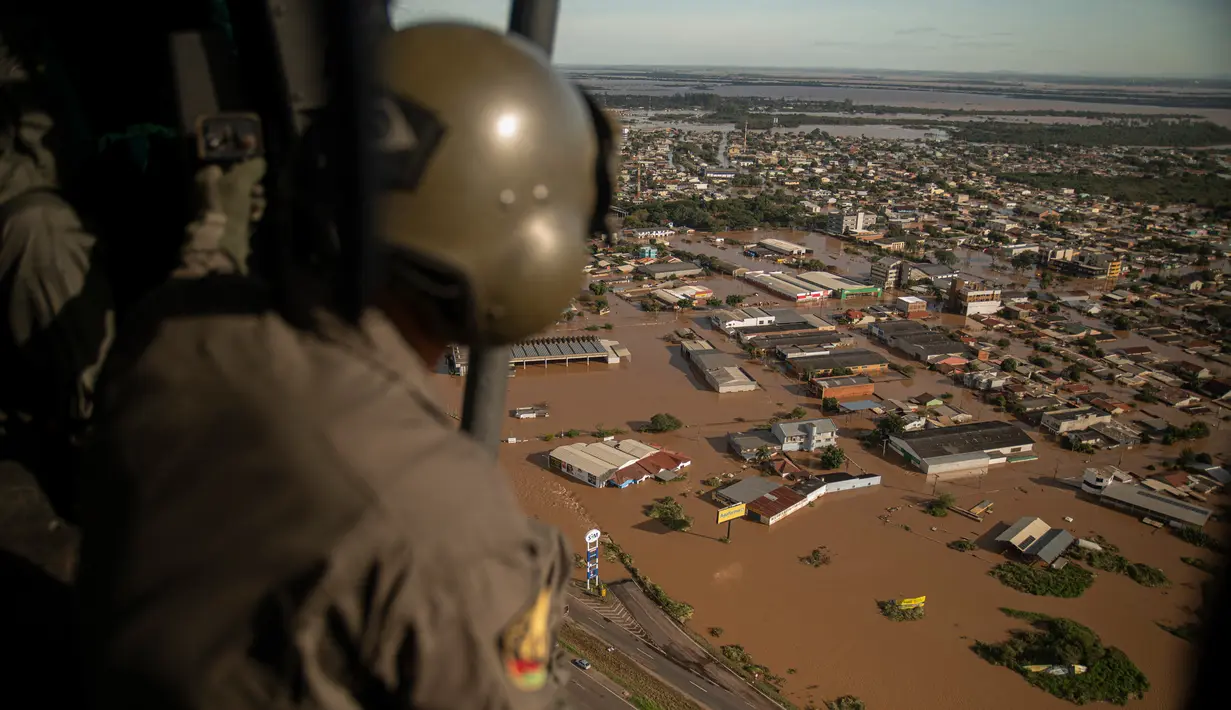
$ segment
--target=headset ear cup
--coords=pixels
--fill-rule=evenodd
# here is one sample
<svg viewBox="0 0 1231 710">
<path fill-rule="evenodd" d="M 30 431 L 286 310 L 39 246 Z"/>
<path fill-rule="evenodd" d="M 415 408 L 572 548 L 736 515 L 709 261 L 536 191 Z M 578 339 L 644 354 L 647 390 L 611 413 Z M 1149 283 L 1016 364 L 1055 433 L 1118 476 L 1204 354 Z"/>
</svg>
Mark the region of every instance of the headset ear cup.
<svg viewBox="0 0 1231 710">
<path fill-rule="evenodd" d="M 583 91 L 581 93 L 590 111 L 598 147 L 597 159 L 595 168 L 596 194 L 595 210 L 591 220 L 591 233 L 606 235 L 612 233 L 611 213 L 614 191 L 618 178 L 619 145 L 618 140 L 619 132 L 613 120 L 591 95 Z"/>
</svg>

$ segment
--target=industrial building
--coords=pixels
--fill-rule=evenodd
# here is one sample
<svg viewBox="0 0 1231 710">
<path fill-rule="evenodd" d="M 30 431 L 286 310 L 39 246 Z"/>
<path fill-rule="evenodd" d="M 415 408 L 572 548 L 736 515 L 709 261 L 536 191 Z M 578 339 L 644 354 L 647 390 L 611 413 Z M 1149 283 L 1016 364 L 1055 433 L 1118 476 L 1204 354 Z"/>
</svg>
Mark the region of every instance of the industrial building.
<svg viewBox="0 0 1231 710">
<path fill-rule="evenodd" d="M 840 300 L 861 296 L 879 297 L 882 291 L 879 286 L 862 284 L 827 272 L 815 271 L 800 273 L 799 279 L 829 292 L 831 296 L 836 296 Z"/>
<path fill-rule="evenodd" d="M 691 304 L 705 301 L 713 296 L 713 291 L 707 288 L 693 285 L 685 285 L 670 289 L 656 289 L 650 294 L 654 299 L 670 307 L 677 307 L 681 301 Z"/>
<path fill-rule="evenodd" d="M 886 321 L 870 323 L 867 327 L 869 334 L 890 346 L 896 348 L 921 361 L 931 363 L 953 356 L 961 356 L 967 353 L 967 347 L 959 341 L 954 340 L 944 333 L 932 330 L 921 324 L 910 320 Z"/>
<path fill-rule="evenodd" d="M 1087 406 L 1055 410 L 1044 413 L 1040 420 L 1040 427 L 1053 434 L 1083 431 L 1096 424 L 1112 422 L 1112 415 L 1099 409 Z"/>
<path fill-rule="evenodd" d="M 889 368 L 889 361 L 877 352 L 856 348 L 832 353 L 823 356 L 794 358 L 788 361 L 791 367 L 802 380 L 832 375 L 835 370 L 846 370 L 849 374 L 873 376 L 886 373 Z"/>
<path fill-rule="evenodd" d="M 1076 538 L 1066 530 L 1059 528 L 1053 528 L 1039 518 L 1027 516 L 1021 518 L 998 536 L 996 542 L 1003 543 L 1014 549 L 1029 561 L 1052 565 L 1071 546 L 1076 542 Z"/>
<path fill-rule="evenodd" d="M 714 349 L 712 345 L 702 340 L 682 342 L 681 348 L 684 355 L 696 371 L 714 391 L 725 394 L 729 393 L 753 391 L 759 388 L 757 383 L 742 370 L 731 355 Z"/>
<path fill-rule="evenodd" d="M 743 278 L 747 281 L 774 294 L 798 303 L 815 301 L 830 297 L 830 290 L 822 289 L 811 283 L 802 281 L 793 275 L 780 271 L 775 272 L 751 271 L 744 274 Z"/>
<path fill-rule="evenodd" d="M 774 323 L 768 325 L 739 328 L 735 332 L 740 342 L 746 344 L 755 343 L 778 336 L 817 334 L 834 330 L 832 325 L 819 316 L 812 314 L 791 314 L 797 317 L 788 321 L 777 315 Z"/>
<path fill-rule="evenodd" d="M 702 268 L 691 262 L 680 261 L 680 262 L 646 264 L 638 267 L 641 272 L 656 280 L 665 280 L 701 276 L 704 272 Z"/>
<path fill-rule="evenodd" d="M 941 264 L 919 263 L 904 261 L 899 263 L 898 283 L 904 286 L 910 284 L 918 282 L 932 282 L 938 280 L 952 279 L 958 276 L 958 272 L 950 267 Z"/>
<path fill-rule="evenodd" d="M 809 389 L 811 393 L 820 398 L 849 399 L 858 399 L 871 397 L 875 390 L 875 385 L 870 378 L 863 376 L 840 376 L 836 377 L 824 377 L 812 378 L 809 382 Z"/>
<path fill-rule="evenodd" d="M 759 326 L 769 325 L 775 323 L 775 317 L 758 308 L 749 307 L 742 309 L 719 310 L 710 315 L 710 321 L 717 328 L 728 334 L 738 329 Z"/>
<path fill-rule="evenodd" d="M 1146 486 L 1139 484 L 1103 480 L 1102 485 L 1092 485 L 1087 482 L 1093 469 L 1087 469 L 1081 490 L 1101 504 L 1150 520 L 1176 527 L 1190 527 L 1203 528 L 1213 514 L 1210 509 L 1191 503 L 1182 501 L 1170 494 L 1151 490 Z"/>
<path fill-rule="evenodd" d="M 596 488 L 607 486 L 623 488 L 653 477 L 670 480 L 681 470 L 691 464 L 691 460 L 680 454 L 652 446 L 636 440 L 629 439 L 618 442 L 575 443 L 558 447 L 549 453 L 549 467 Z"/>
<path fill-rule="evenodd" d="M 1009 422 L 989 421 L 890 435 L 888 445 L 926 474 L 949 475 L 985 472 L 990 465 L 1036 459 L 1033 453 L 1034 440 L 1023 430 Z"/>
<path fill-rule="evenodd" d="M 536 339 L 510 346 L 510 367 L 559 363 L 567 366 L 578 362 L 601 362 L 609 364 L 618 364 L 622 358 L 630 358 L 630 352 L 615 341 L 601 340 L 593 336 L 576 336 Z M 455 345 L 450 348 L 446 359 L 451 374 L 465 376 L 468 370 L 468 347 Z"/>
<path fill-rule="evenodd" d="M 758 242 L 759 246 L 779 254 L 795 256 L 805 254 L 809 251 L 806 247 L 780 239 L 768 238 Z"/>
<path fill-rule="evenodd" d="M 881 484 L 881 476 L 873 474 L 854 475 L 847 473 L 838 472 L 829 474 L 811 476 L 793 487 L 788 487 L 771 478 L 749 478 L 715 491 L 714 496 L 721 503 L 726 505 L 745 504 L 748 518 L 767 525 L 772 525 L 797 512 L 826 494 L 872 486 Z"/>
</svg>

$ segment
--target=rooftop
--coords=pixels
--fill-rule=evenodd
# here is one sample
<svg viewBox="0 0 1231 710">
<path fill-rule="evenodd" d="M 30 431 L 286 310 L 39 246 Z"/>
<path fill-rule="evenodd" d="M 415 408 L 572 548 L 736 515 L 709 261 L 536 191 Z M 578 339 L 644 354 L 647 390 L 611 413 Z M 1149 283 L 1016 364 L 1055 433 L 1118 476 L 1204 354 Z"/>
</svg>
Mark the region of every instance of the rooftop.
<svg viewBox="0 0 1231 710">
<path fill-rule="evenodd" d="M 725 498 L 740 503 L 750 503 L 764 495 L 781 487 L 781 483 L 768 478 L 758 476 L 745 479 L 719 490 L 718 493 Z"/>
<path fill-rule="evenodd" d="M 1212 513 L 1209 509 L 1181 502 L 1165 494 L 1155 492 L 1137 484 L 1111 483 L 1104 488 L 1101 496 L 1192 525 L 1203 526 L 1209 519 Z"/>
<path fill-rule="evenodd" d="M 949 427 L 908 432 L 893 436 L 908 445 L 921 458 L 928 459 L 941 456 L 979 452 L 1000 448 L 1033 445 L 1034 441 L 1026 432 L 1009 422 L 987 421 Z"/>
</svg>

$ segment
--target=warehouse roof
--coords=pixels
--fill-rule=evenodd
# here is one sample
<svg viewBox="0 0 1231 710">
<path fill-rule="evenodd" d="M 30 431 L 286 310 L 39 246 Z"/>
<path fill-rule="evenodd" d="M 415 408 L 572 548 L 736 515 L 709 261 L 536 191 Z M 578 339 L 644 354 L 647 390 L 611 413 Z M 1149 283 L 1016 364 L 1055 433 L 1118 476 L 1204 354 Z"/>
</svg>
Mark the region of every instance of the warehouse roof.
<svg viewBox="0 0 1231 710">
<path fill-rule="evenodd" d="M 722 497 L 736 502 L 749 503 L 774 490 L 781 487 L 780 483 L 768 478 L 755 477 L 745 479 L 717 491 Z"/>
<path fill-rule="evenodd" d="M 907 444 L 921 459 L 930 459 L 935 457 L 986 451 L 990 449 L 1031 445 L 1035 442 L 1026 432 L 1009 422 L 987 421 L 949 427 L 902 433 L 893 437 Z"/>
<path fill-rule="evenodd" d="M 778 486 L 771 491 L 747 503 L 748 510 L 766 518 L 771 518 L 804 501 L 806 497 L 786 486 Z"/>
<path fill-rule="evenodd" d="M 1161 516 L 1202 527 L 1210 518 L 1212 511 L 1203 507 L 1184 503 L 1164 494 L 1154 492 L 1144 487 L 1134 484 L 1110 483 L 1104 489 L 1101 496 L 1129 505 L 1150 511 Z"/>
<path fill-rule="evenodd" d="M 510 355 L 512 359 L 525 358 L 536 358 L 571 355 L 596 355 L 605 353 L 606 349 L 596 338 L 560 338 L 529 341 L 511 346 Z"/>
<path fill-rule="evenodd" d="M 792 366 L 801 371 L 824 370 L 835 369 L 841 367 L 863 367 L 872 365 L 887 364 L 888 360 L 876 352 L 864 349 L 851 349 L 840 352 L 831 353 L 827 355 L 813 357 L 797 358 L 792 361 Z"/>
</svg>

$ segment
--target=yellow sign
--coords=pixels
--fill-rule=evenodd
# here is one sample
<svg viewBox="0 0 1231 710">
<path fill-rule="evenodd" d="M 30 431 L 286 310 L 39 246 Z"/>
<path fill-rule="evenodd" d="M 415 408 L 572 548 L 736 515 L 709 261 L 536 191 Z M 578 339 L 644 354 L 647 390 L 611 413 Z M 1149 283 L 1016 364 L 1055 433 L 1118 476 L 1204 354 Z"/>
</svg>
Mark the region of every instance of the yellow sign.
<svg viewBox="0 0 1231 710">
<path fill-rule="evenodd" d="M 743 517 L 746 512 L 746 504 L 742 503 L 721 509 L 717 511 L 717 523 L 721 523 L 738 518 Z"/>
<path fill-rule="evenodd" d="M 921 596 L 921 597 L 905 599 L 899 601 L 897 606 L 901 609 L 917 608 L 918 607 L 924 606 L 926 600 L 926 596 Z"/>
</svg>

